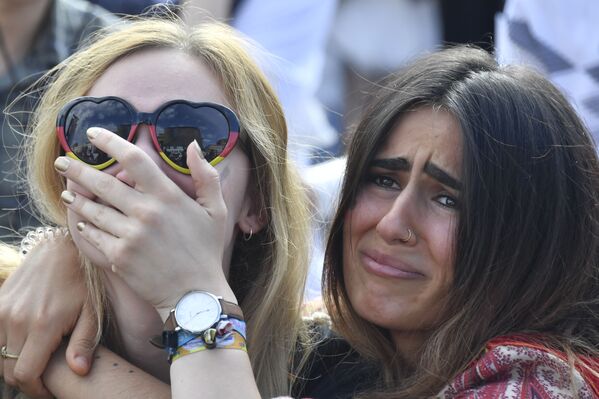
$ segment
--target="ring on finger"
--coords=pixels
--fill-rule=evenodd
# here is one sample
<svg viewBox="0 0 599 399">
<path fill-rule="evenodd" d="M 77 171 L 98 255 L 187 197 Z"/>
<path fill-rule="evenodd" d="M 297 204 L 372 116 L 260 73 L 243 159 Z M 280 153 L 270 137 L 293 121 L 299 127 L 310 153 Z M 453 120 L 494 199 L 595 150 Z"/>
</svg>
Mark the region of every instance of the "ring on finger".
<svg viewBox="0 0 599 399">
<path fill-rule="evenodd" d="M 20 355 L 16 354 L 12 354 L 7 351 L 7 349 L 6 345 L 5 345 L 0 348 L 0 357 L 3 359 L 18 359 Z"/>
</svg>

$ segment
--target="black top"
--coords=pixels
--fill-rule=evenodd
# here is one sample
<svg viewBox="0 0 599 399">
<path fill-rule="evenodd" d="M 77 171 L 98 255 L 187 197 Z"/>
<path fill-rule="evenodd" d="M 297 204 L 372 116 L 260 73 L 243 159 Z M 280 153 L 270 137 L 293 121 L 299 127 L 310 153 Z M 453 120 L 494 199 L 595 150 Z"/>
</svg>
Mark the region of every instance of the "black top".
<svg viewBox="0 0 599 399">
<path fill-rule="evenodd" d="M 306 367 L 302 369 L 301 376 L 297 380 L 292 393 L 294 398 L 336 399 L 351 398 L 357 393 L 377 387 L 381 373 L 377 367 L 363 358 L 343 339 L 327 328 L 319 327 L 317 334 L 321 338 L 311 354 Z"/>
</svg>

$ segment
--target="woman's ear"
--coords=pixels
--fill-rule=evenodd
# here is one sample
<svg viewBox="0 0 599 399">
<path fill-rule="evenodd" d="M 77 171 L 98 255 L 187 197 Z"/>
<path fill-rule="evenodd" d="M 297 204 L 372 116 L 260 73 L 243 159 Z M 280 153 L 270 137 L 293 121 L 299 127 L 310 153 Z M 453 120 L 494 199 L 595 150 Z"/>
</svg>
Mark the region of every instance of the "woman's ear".
<svg viewBox="0 0 599 399">
<path fill-rule="evenodd" d="M 267 225 L 267 220 L 266 211 L 256 204 L 257 201 L 250 195 L 245 198 L 243 203 L 241 212 L 238 221 L 238 225 L 243 234 L 250 236 L 262 230 Z"/>
</svg>

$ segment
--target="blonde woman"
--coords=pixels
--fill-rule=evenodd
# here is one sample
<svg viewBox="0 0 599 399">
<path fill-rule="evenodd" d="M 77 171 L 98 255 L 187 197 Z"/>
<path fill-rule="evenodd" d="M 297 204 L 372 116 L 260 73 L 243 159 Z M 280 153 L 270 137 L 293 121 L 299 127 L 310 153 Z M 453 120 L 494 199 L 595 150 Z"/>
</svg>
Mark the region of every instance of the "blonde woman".
<svg viewBox="0 0 599 399">
<path fill-rule="evenodd" d="M 246 53 L 243 42 L 226 27 L 216 24 L 203 25 L 194 31 L 186 28 L 177 21 L 147 20 L 127 24 L 101 37 L 47 74 L 46 91 L 33 118 L 29 160 L 29 179 L 36 202 L 49 223 L 68 227 L 80 253 L 89 295 L 89 304 L 97 318 L 98 332 L 106 346 L 124 356 L 127 361 L 163 380 L 169 380 L 165 351 L 151 348 L 146 342 L 163 328 L 159 314 L 125 283 L 124 267 L 135 266 L 160 275 L 164 286 L 177 286 L 185 290 L 204 289 L 240 305 L 247 327 L 249 358 L 262 397 L 286 394 L 290 388 L 289 366 L 292 362 L 301 325 L 299 312 L 306 271 L 308 215 L 305 196 L 286 157 L 286 125 L 280 105 L 270 86 Z M 27 371 L 18 368 L 36 350 L 35 335 L 12 334 L 7 322 L 2 324 L 1 345 L 9 356 L 3 356 L 2 365 L 6 382 L 16 386 Z M 127 132 L 120 138 L 113 134 L 111 142 L 118 147 L 116 162 L 85 140 L 86 127 L 103 127 L 119 131 L 125 124 Z M 212 210 L 223 218 L 218 228 L 206 225 L 204 204 L 224 198 L 224 205 Z M 209 260 L 223 265 L 213 287 L 203 285 L 209 280 L 201 265 Z M 54 384 L 50 389 L 55 396 L 69 397 L 68 384 Z M 223 189 L 198 197 L 207 180 Z M 15 308 L 0 303 L 3 320 L 10 320 Z M 168 274 L 169 265 L 184 265 L 185 272 L 175 276 Z M 54 160 L 65 152 L 72 156 L 59 158 L 56 169 L 79 175 L 65 177 L 55 171 Z M 237 119 L 240 127 L 236 144 L 232 142 Z M 168 136 L 170 128 L 186 138 Z M 201 131 L 200 136 L 189 133 L 189 126 Z M 34 393 L 49 394 L 39 384 Z M 212 134 L 210 128 L 222 129 L 229 131 Z M 57 119 L 60 141 L 56 139 Z M 167 112 L 177 115 L 168 119 Z"/>
</svg>

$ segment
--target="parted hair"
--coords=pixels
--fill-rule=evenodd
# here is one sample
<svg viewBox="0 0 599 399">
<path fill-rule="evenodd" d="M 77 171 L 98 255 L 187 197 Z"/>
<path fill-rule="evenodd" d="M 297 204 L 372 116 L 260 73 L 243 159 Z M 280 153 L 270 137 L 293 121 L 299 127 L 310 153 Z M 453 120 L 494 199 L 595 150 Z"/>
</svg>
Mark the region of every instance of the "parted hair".
<svg viewBox="0 0 599 399">
<path fill-rule="evenodd" d="M 228 101 L 240 120 L 242 142 L 252 165 L 251 180 L 253 192 L 267 222 L 266 228 L 248 242 L 237 236 L 230 271 L 230 283 L 246 316 L 249 354 L 261 396 L 269 397 L 287 394 L 290 386 L 289 368 L 301 328 L 300 311 L 306 274 L 309 213 L 305 193 L 296 173 L 286 157 L 287 127 L 279 100 L 267 80 L 252 60 L 248 52 L 249 43 L 224 25 L 212 21 L 190 29 L 177 16 L 156 18 L 134 19 L 99 33 L 84 48 L 50 71 L 41 82 L 43 95 L 32 117 L 31 132 L 27 147 L 28 179 L 34 200 L 42 215 L 49 223 L 66 226 L 66 210 L 60 199 L 60 192 L 65 189 L 65 180 L 54 171 L 53 162 L 61 151 L 55 133 L 55 122 L 58 111 L 71 99 L 85 94 L 108 67 L 121 58 L 144 49 L 157 48 L 177 49 L 202 61 L 220 81 Z M 105 320 L 109 307 L 104 294 L 101 272 L 97 271 L 83 259 L 91 299 L 100 321 Z"/>
<path fill-rule="evenodd" d="M 370 393 L 366 397 L 412 398 L 433 396 L 482 352 L 486 342 L 496 337 L 518 333 L 532 334 L 548 346 L 566 353 L 574 363 L 578 354 L 597 356 L 599 340 L 599 228 L 599 166 L 594 143 L 588 131 L 564 96 L 540 74 L 524 67 L 498 65 L 487 52 L 471 47 L 456 47 L 425 56 L 386 80 L 373 99 L 351 140 L 339 208 L 334 220 L 326 253 L 324 277 L 325 301 L 336 327 L 361 354 L 380 363 L 385 371 L 382 392 Z M 398 121 L 408 112 L 419 107 L 431 107 L 449 112 L 458 121 L 463 141 L 462 181 L 453 252 L 454 277 L 439 320 L 416 355 L 416 364 L 407 365 L 393 345 L 389 332 L 364 320 L 352 309 L 343 279 L 343 217 L 352 207 L 366 177 L 367 167 Z"/>
</svg>

